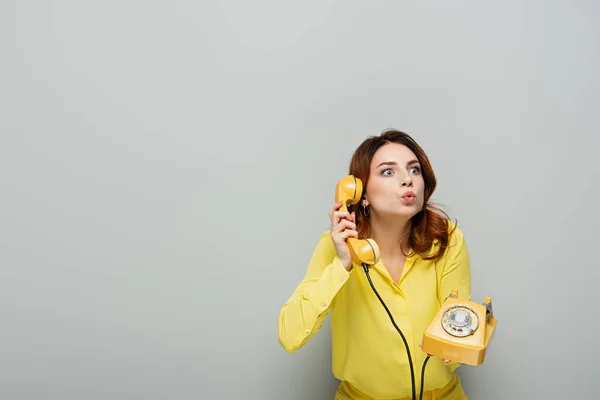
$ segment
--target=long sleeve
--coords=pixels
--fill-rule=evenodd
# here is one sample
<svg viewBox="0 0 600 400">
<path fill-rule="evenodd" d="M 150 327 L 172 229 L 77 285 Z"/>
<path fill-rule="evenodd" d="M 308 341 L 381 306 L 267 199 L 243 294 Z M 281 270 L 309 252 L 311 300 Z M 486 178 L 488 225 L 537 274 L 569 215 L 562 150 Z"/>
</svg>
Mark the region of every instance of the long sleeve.
<svg viewBox="0 0 600 400">
<path fill-rule="evenodd" d="M 336 295 L 348 279 L 351 272 L 346 270 L 337 255 L 329 231 L 325 231 L 320 237 L 309 263 L 304 277 L 291 296 L 282 307 L 278 319 L 278 336 L 280 344 L 287 352 L 292 353 L 306 344 L 312 336 L 320 330 Z"/>
<path fill-rule="evenodd" d="M 459 298 L 465 299 L 469 299 L 471 295 L 471 281 L 470 258 L 464 234 L 457 227 L 449 242 L 447 253 L 446 262 L 442 272 L 439 296 L 442 303 L 448 296 L 452 289 L 458 289 Z"/>
<path fill-rule="evenodd" d="M 468 300 L 471 296 L 471 281 L 470 258 L 464 234 L 457 227 L 450 241 L 446 263 L 443 269 L 439 294 L 440 299 L 442 302 L 449 296 L 452 289 L 458 289 L 458 298 Z M 461 365 L 456 362 L 452 362 L 447 366 L 453 371 Z"/>
</svg>

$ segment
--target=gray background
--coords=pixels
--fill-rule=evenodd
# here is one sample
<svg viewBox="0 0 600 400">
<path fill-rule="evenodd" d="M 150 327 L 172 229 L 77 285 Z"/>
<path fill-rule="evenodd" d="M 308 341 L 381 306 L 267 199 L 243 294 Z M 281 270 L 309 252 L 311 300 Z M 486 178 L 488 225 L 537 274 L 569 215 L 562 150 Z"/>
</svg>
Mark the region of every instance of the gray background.
<svg viewBox="0 0 600 400">
<path fill-rule="evenodd" d="M 329 323 L 308 345 L 293 355 L 285 353 L 277 341 L 277 317 L 281 306 L 300 281 L 318 237 L 327 227 L 335 182 L 346 173 L 351 153 L 364 138 L 391 126 L 411 133 L 429 154 L 440 182 L 434 198 L 460 221 L 472 255 L 473 301 L 491 295 L 499 324 L 484 366 L 459 368 L 470 400 L 591 398 L 598 393 L 596 332 L 598 267 L 597 117 L 600 63 L 598 45 L 600 7 L 593 1 L 548 2 L 252 1 L 3 1 L 0 6 L 0 133 L 0 399 L 332 399 L 337 384 L 331 373 Z"/>
</svg>

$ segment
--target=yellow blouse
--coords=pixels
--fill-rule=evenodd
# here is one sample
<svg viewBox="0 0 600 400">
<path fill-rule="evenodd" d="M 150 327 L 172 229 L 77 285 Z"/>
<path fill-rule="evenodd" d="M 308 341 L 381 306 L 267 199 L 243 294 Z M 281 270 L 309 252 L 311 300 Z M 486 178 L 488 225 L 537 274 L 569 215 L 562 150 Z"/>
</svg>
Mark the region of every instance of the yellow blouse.
<svg viewBox="0 0 600 400">
<path fill-rule="evenodd" d="M 305 276 L 281 309 L 278 321 L 278 337 L 282 347 L 291 354 L 303 346 L 320 330 L 327 315 L 331 315 L 332 353 L 332 367 L 334 376 L 375 399 L 383 399 L 411 397 L 412 389 L 408 358 L 403 341 L 371 287 L 362 266 L 355 264 L 350 272 L 346 270 L 337 255 L 328 229 L 320 237 L 310 260 Z M 403 333 L 410 347 L 415 377 L 416 393 L 420 391 L 421 371 L 426 355 L 419 347 L 425 330 L 452 289 L 458 289 L 459 298 L 469 299 L 471 295 L 470 270 L 470 260 L 463 232 L 456 226 L 444 255 L 436 260 L 424 260 L 418 256 L 407 257 L 399 282 L 393 282 L 386 268 L 381 261 L 371 268 L 369 273 L 374 286 L 392 314 L 396 323 Z M 424 391 L 443 387 L 451 381 L 459 364 L 453 362 L 446 365 L 442 359 L 431 357 L 426 366 Z M 434 241 L 432 251 L 440 244 Z"/>
</svg>

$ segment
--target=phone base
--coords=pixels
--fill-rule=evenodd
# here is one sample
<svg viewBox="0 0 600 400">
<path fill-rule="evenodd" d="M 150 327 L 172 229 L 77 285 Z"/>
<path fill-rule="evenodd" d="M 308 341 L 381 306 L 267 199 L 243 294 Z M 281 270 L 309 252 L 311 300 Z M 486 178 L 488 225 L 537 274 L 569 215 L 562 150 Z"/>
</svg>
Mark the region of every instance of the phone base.
<svg viewBox="0 0 600 400">
<path fill-rule="evenodd" d="M 457 299 L 458 292 L 454 289 L 451 295 L 446 300 L 424 333 L 422 343 L 422 351 L 437 357 L 468 365 L 477 366 L 484 363 L 487 347 L 493 335 L 497 322 L 493 315 L 490 298 L 487 296 L 483 304 L 479 304 L 466 300 Z"/>
</svg>

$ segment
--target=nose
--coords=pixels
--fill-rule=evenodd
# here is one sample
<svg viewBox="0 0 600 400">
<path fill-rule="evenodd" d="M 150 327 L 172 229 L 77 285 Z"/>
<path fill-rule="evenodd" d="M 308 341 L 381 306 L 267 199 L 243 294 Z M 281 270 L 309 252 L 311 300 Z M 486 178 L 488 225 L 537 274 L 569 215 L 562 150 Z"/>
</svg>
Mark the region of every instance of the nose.
<svg viewBox="0 0 600 400">
<path fill-rule="evenodd" d="M 410 176 L 411 175 L 407 175 L 407 176 L 403 178 L 401 183 L 402 185 L 402 187 L 408 187 L 412 186 L 412 180 Z"/>
</svg>

